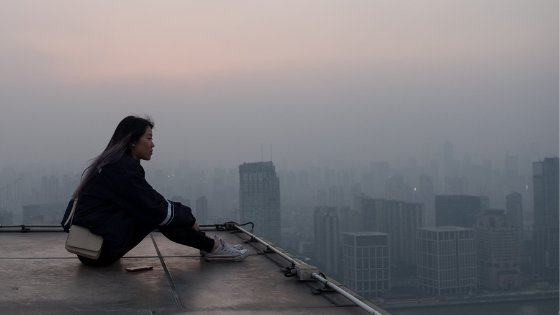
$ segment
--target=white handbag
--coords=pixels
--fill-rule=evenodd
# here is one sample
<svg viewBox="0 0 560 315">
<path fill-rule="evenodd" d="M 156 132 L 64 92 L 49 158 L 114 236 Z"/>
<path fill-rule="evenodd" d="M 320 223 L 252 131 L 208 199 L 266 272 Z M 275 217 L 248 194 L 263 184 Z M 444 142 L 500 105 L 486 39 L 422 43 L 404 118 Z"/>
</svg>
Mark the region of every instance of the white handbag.
<svg viewBox="0 0 560 315">
<path fill-rule="evenodd" d="M 73 219 L 78 199 L 74 199 L 71 212 L 65 224 L 66 225 L 70 220 L 70 224 L 69 234 L 65 246 L 67 251 L 93 260 L 98 259 L 100 254 L 103 241 L 102 237 L 93 233 L 88 229 L 84 227 L 72 224 Z"/>
</svg>

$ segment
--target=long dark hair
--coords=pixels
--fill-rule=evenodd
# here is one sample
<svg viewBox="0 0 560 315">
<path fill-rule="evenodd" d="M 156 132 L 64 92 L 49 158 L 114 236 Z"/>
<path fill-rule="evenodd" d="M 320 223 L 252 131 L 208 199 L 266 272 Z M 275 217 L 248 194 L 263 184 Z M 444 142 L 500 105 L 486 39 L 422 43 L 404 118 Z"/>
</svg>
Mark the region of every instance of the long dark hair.
<svg viewBox="0 0 560 315">
<path fill-rule="evenodd" d="M 73 199 L 77 198 L 82 189 L 91 179 L 94 175 L 100 173 L 105 166 L 115 162 L 122 158 L 125 153 L 130 153 L 131 145 L 137 142 L 139 139 L 145 132 L 148 127 L 153 128 L 155 123 L 148 117 L 144 118 L 133 116 L 127 116 L 118 124 L 107 146 L 100 155 L 93 159 L 90 165 L 83 172 L 81 181 L 72 196 Z"/>
</svg>

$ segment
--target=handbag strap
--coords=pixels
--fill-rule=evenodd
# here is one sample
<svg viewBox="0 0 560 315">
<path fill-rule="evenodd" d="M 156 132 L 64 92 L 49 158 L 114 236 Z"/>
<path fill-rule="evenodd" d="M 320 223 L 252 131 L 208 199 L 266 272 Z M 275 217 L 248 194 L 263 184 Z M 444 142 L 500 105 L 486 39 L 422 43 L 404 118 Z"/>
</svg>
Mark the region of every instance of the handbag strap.
<svg viewBox="0 0 560 315">
<path fill-rule="evenodd" d="M 65 223 L 64 222 L 64 226 L 67 226 L 69 222 L 72 224 L 75 211 L 77 204 L 78 198 L 77 198 L 73 200 L 73 205 L 70 213 Z"/>
</svg>

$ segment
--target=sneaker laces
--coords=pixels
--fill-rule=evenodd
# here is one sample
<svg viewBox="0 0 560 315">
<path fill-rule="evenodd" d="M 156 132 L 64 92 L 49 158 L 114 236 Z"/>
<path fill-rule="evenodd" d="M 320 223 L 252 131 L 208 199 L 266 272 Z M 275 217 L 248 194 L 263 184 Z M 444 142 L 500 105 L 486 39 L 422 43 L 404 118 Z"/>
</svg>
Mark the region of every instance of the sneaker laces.
<svg viewBox="0 0 560 315">
<path fill-rule="evenodd" d="M 221 238 L 218 237 L 218 235 L 213 235 L 213 238 L 215 242 L 222 242 L 226 244 L 230 247 L 236 250 L 242 251 L 245 248 L 240 244 L 232 244 L 228 242 L 227 242 Z"/>
<path fill-rule="evenodd" d="M 220 239 L 220 242 L 223 249 L 228 252 L 238 254 L 243 254 L 243 251 L 234 247 L 233 245 L 227 242 L 222 239 Z"/>
</svg>

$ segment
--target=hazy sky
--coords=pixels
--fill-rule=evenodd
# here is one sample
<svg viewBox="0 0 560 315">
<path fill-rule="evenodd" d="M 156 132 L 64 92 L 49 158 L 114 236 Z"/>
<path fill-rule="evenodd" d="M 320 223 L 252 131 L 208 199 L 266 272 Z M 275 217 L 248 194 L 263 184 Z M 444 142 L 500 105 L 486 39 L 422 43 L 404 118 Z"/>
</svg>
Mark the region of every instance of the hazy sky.
<svg viewBox="0 0 560 315">
<path fill-rule="evenodd" d="M 50 1 L 0 0 L 0 167 L 13 165 L 77 163 L 81 166 L 103 149 L 118 122 L 126 115 L 149 115 L 156 121 L 154 161 L 186 160 L 204 167 L 232 166 L 261 159 L 261 147 L 267 160 L 272 146 L 272 159 L 293 167 L 316 163 L 319 159 L 341 164 L 356 164 L 399 157 L 438 158 L 444 141 L 452 141 L 457 149 L 481 157 L 501 158 L 507 150 L 513 153 L 538 141 L 542 156 L 557 155 L 559 130 L 558 0 L 426 0 L 392 1 L 388 0 L 292 1 L 75 1 Z"/>
</svg>

